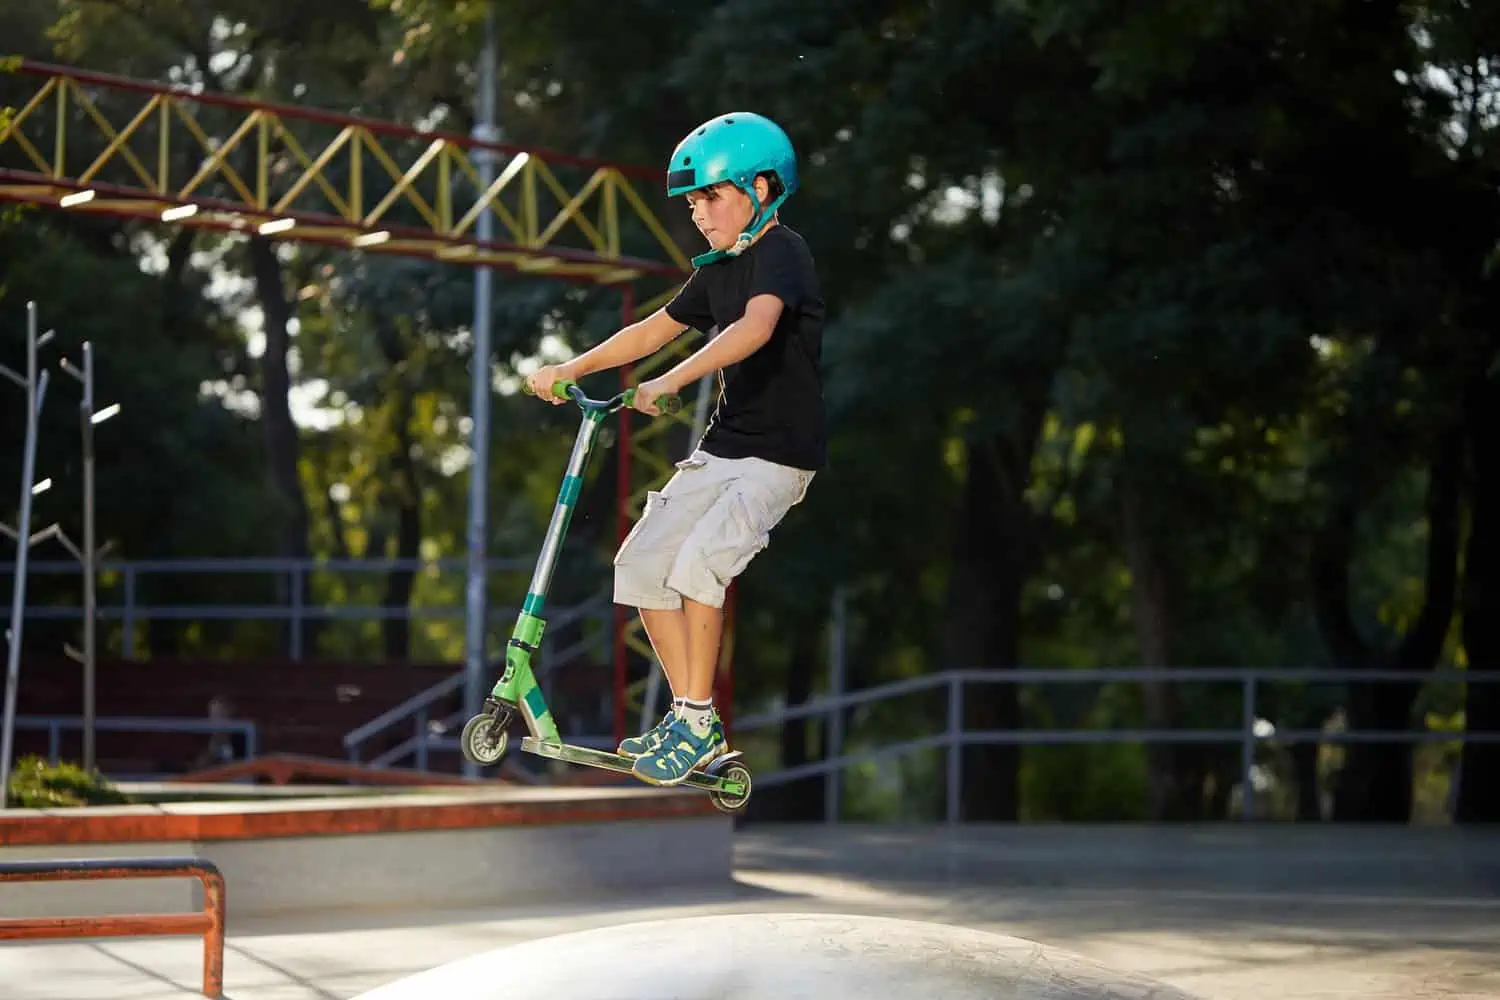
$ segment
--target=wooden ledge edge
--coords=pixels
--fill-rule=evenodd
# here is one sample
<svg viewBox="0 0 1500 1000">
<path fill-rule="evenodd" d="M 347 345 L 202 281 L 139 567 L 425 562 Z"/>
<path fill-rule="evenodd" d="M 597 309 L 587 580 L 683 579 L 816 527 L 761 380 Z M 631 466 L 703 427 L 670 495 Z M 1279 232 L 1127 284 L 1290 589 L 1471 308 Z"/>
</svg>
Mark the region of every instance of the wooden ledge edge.
<svg viewBox="0 0 1500 1000">
<path fill-rule="evenodd" d="M 362 803 L 345 801 L 309 808 L 306 799 L 287 809 L 219 810 L 201 813 L 172 813 L 146 807 L 110 807 L 106 810 L 19 810 L 13 815 L 0 815 L 0 846 L 39 846 L 59 844 L 220 841 L 453 830 L 499 826 L 533 826 L 690 818 L 718 814 L 704 793 L 667 793 L 628 798 L 562 797 L 544 801 L 436 801 L 414 797 L 411 801 Z"/>
</svg>

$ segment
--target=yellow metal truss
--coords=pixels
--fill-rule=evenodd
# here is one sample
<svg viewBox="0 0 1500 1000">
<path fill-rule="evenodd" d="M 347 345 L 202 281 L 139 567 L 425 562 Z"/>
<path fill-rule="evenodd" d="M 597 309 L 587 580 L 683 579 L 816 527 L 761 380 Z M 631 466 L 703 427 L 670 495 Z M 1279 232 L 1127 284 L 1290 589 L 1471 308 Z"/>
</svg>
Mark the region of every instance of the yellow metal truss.
<svg viewBox="0 0 1500 1000">
<path fill-rule="evenodd" d="M 73 210 L 129 216 L 381 253 L 421 256 L 602 285 L 629 283 L 648 276 L 681 281 L 691 266 L 642 197 L 640 172 L 606 163 L 304 109 L 186 91 L 69 68 L 12 60 L 0 82 L 17 94 L 9 120 L 0 122 L 0 198 Z M 482 243 L 475 234 L 476 222 L 485 211 L 494 212 L 496 237 Z M 494 182 L 481 183 L 480 157 L 494 160 Z"/>
</svg>

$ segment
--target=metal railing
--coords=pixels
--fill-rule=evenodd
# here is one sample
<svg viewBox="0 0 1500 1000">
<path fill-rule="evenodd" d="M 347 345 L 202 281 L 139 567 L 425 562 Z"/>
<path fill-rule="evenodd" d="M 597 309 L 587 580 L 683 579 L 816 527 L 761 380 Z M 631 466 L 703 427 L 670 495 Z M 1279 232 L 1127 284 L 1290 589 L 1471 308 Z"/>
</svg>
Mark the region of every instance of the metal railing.
<svg viewBox="0 0 1500 1000">
<path fill-rule="evenodd" d="M 215 735 L 238 735 L 243 743 L 243 753 L 239 759 L 254 759 L 259 753 L 258 725 L 252 720 L 178 717 L 102 717 L 93 721 L 97 731 L 128 733 L 177 733 Z M 27 731 L 45 730 L 48 734 L 48 760 L 55 765 L 61 761 L 61 738 L 63 732 L 81 731 L 85 721 L 79 716 L 33 716 L 23 715 L 16 718 L 16 729 Z M 157 777 L 153 775 L 134 775 L 135 779 Z M 122 780 L 124 775 L 113 775 Z"/>
<path fill-rule="evenodd" d="M 410 754 L 414 755 L 414 766 L 419 770 L 427 770 L 429 749 L 432 741 L 432 712 L 434 705 L 464 689 L 466 674 L 460 671 L 434 684 L 346 734 L 342 741 L 350 763 L 361 763 L 365 743 L 410 719 L 414 731 L 410 737 L 366 762 L 375 767 L 386 767 Z M 455 713 L 451 711 L 439 720 L 439 727 L 444 728 L 453 723 Z"/>
<path fill-rule="evenodd" d="M 1500 671 L 1443 671 L 1420 673 L 1392 670 L 1268 668 L 1140 668 L 951 670 L 884 684 L 859 691 L 823 696 L 801 704 L 739 718 L 734 727 L 740 733 L 782 725 L 791 719 L 820 718 L 831 725 L 828 757 L 755 777 L 757 787 L 774 786 L 825 774 L 825 821 L 839 820 L 842 772 L 853 766 L 936 748 L 946 750 L 945 787 L 946 822 L 953 824 L 960 820 L 963 747 L 976 745 L 1181 744 L 1240 744 L 1243 821 L 1254 819 L 1256 750 L 1268 742 L 1340 744 L 1467 742 L 1500 743 L 1500 732 L 1274 730 L 1257 713 L 1258 686 L 1267 682 L 1336 683 L 1500 683 Z M 1119 683 L 1238 683 L 1241 688 L 1241 725 L 1236 729 L 1154 729 L 965 731 L 963 727 L 964 688 L 969 684 L 1106 684 Z M 842 754 L 842 726 L 832 725 L 845 710 L 947 687 L 946 728 L 940 734 L 897 742 L 852 754 Z"/>
<path fill-rule="evenodd" d="M 1272 683 L 1344 684 L 1355 683 L 1500 683 L 1500 671 L 1441 671 L 1417 674 L 1392 670 L 1328 670 L 1296 668 L 1025 668 L 1000 670 L 955 669 L 892 682 L 859 691 L 821 696 L 801 704 L 741 717 L 734 722 L 736 734 L 775 728 L 795 719 L 821 719 L 829 728 L 828 758 L 756 775 L 756 784 L 763 789 L 825 774 L 824 820 L 837 823 L 840 815 L 843 773 L 850 767 L 934 749 L 945 750 L 945 820 L 951 824 L 960 821 L 964 747 L 978 745 L 1176 744 L 1181 745 L 1239 744 L 1242 820 L 1255 818 L 1257 752 L 1264 745 L 1282 743 L 1352 744 L 1469 742 L 1500 743 L 1500 733 L 1410 730 L 1394 731 L 1308 729 L 1277 729 L 1259 715 L 1260 686 Z M 1004 731 L 968 731 L 963 726 L 965 688 L 970 684 L 1067 685 L 1120 683 L 1237 684 L 1241 692 L 1240 727 L 1219 729 L 1024 729 Z M 937 690 L 946 691 L 946 714 L 943 732 L 847 754 L 842 752 L 845 711 Z M 411 753 L 425 770 L 429 750 L 458 748 L 453 733 L 461 720 L 456 713 L 431 726 L 425 708 L 462 685 L 462 675 L 454 675 L 351 733 L 345 740 L 352 761 L 358 761 L 357 744 L 378 732 L 415 715 L 417 723 L 413 736 L 370 762 L 385 767 Z M 608 749 L 614 743 L 609 736 L 568 735 L 569 743 Z"/>
<path fill-rule="evenodd" d="M 388 767 L 411 756 L 417 769 L 427 770 L 429 751 L 436 749 L 457 750 L 458 741 L 447 734 L 460 728 L 465 720 L 462 705 L 434 720 L 433 708 L 463 689 L 466 674 L 459 671 L 415 694 L 346 734 L 342 741 L 349 761 L 360 763 L 365 744 L 388 731 L 409 722 L 412 728 L 411 736 L 367 761 L 373 766 Z M 611 610 L 611 601 L 603 596 L 582 604 L 549 613 L 547 630 L 537 653 L 537 677 L 544 685 L 555 666 L 568 662 L 597 642 L 584 637 L 560 649 L 553 640 L 558 631 L 585 618 L 607 616 Z"/>
<path fill-rule="evenodd" d="M 204 908 L 198 913 L 188 913 L 0 919 L 0 940 L 45 940 L 152 935 L 202 935 L 203 943 L 202 995 L 219 1000 L 223 997 L 223 977 L 226 899 L 225 879 L 217 866 L 203 858 L 164 858 L 82 859 L 0 862 L 0 883 L 70 881 L 133 878 L 195 877 L 203 884 Z"/>
<path fill-rule="evenodd" d="M 309 577 L 319 574 L 383 575 L 398 571 L 463 574 L 468 566 L 465 559 L 291 559 L 269 557 L 101 561 L 97 566 L 100 582 L 96 615 L 99 620 L 121 623 L 121 656 L 134 657 L 137 625 L 152 621 L 258 621 L 290 623 L 287 653 L 295 661 L 303 657 L 301 624 L 308 621 L 461 620 L 466 616 L 461 592 L 452 604 L 387 606 L 364 604 L 321 604 L 309 600 Z M 286 594 L 286 601 L 266 604 L 218 603 L 170 604 L 141 603 L 140 586 L 144 577 L 176 575 L 255 575 L 279 577 Z M 81 621 L 86 613 L 82 604 L 32 604 L 25 608 L 26 620 Z M 26 570 L 31 575 L 74 575 L 82 572 L 75 561 L 31 559 Z M 490 558 L 487 573 L 529 573 L 534 564 L 533 558 Z M 506 626 L 521 611 L 518 606 L 492 605 L 486 617 L 492 626 Z M 15 575 L 14 561 L 0 562 L 0 575 Z M 524 590 L 525 579 L 518 579 L 518 593 Z"/>
</svg>

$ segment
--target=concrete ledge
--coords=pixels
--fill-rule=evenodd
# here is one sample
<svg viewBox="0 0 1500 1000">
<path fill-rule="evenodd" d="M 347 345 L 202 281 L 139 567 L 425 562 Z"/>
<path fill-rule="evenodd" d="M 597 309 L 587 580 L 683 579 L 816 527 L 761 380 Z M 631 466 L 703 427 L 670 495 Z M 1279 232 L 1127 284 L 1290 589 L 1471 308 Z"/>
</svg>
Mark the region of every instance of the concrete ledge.
<svg viewBox="0 0 1500 1000">
<path fill-rule="evenodd" d="M 178 802 L 142 805 L 22 810 L 10 810 L 0 816 L 0 847 L 17 845 L 224 840 L 469 828 L 499 825 L 547 825 L 559 823 L 607 822 L 711 815 L 714 808 L 700 792 L 633 788 L 564 789 L 502 787 L 470 790 L 420 790 L 337 799 L 315 797 L 269 802 Z"/>
<path fill-rule="evenodd" d="M 525 896 L 572 894 L 668 885 L 695 886 L 727 884 L 732 876 L 732 820 L 716 811 L 701 792 L 643 788 L 489 788 L 412 790 L 392 794 L 254 802 L 213 801 L 70 809 L 12 810 L 0 817 L 0 860 L 95 857 L 192 856 L 214 861 L 226 875 L 229 918 L 350 909 L 488 906 Z M 10 885 L 0 897 L 0 916 L 45 916 L 175 912 L 199 907 L 201 890 L 193 880 L 121 880 Z"/>
</svg>

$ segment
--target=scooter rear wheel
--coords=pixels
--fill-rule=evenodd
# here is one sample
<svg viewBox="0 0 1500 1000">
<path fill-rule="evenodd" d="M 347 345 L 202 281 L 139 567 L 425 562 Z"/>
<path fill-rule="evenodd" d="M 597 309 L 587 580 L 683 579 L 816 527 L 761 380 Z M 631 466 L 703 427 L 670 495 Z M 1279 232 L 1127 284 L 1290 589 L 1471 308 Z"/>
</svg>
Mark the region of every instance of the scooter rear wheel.
<svg viewBox="0 0 1500 1000">
<path fill-rule="evenodd" d="M 714 776 L 743 785 L 745 790 L 741 793 L 729 793 L 717 790 L 708 792 L 713 805 L 722 812 L 733 814 L 742 811 L 750 799 L 752 787 L 752 778 L 750 770 L 745 765 L 736 762 L 726 766 Z"/>
</svg>

